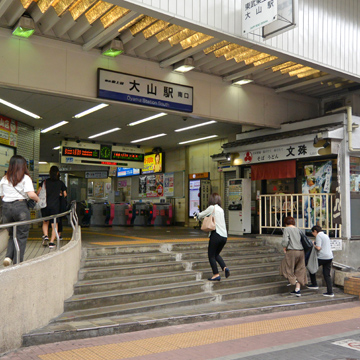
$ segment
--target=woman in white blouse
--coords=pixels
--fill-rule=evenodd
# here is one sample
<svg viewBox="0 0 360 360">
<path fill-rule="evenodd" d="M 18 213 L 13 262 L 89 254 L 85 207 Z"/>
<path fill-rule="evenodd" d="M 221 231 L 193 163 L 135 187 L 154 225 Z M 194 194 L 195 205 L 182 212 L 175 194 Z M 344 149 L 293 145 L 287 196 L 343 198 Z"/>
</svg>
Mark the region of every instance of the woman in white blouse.
<svg viewBox="0 0 360 360">
<path fill-rule="evenodd" d="M 9 223 L 30 220 L 30 212 L 26 202 L 28 198 L 33 199 L 38 203 L 39 199 L 34 190 L 33 184 L 28 172 L 26 160 L 21 156 L 15 155 L 10 158 L 9 167 L 6 174 L 0 181 L 0 195 L 2 198 L 2 209 L 3 223 Z M 20 262 L 23 261 L 30 225 L 19 225 L 17 228 L 17 239 L 20 250 Z M 3 264 L 5 266 L 9 266 L 11 262 L 16 263 L 16 254 L 13 239 L 13 227 L 8 227 L 9 236 L 7 252 Z"/>
<path fill-rule="evenodd" d="M 213 276 L 207 280 L 212 281 L 220 281 L 221 279 L 218 269 L 217 262 L 225 273 L 225 277 L 228 278 L 230 275 L 230 271 L 220 254 L 227 241 L 227 233 L 225 221 L 224 212 L 221 206 L 221 197 L 217 193 L 213 193 L 209 198 L 209 205 L 207 209 L 200 213 L 196 215 L 199 221 L 212 214 L 213 214 L 215 218 L 216 229 L 209 233 L 208 257 L 212 270 Z"/>
</svg>

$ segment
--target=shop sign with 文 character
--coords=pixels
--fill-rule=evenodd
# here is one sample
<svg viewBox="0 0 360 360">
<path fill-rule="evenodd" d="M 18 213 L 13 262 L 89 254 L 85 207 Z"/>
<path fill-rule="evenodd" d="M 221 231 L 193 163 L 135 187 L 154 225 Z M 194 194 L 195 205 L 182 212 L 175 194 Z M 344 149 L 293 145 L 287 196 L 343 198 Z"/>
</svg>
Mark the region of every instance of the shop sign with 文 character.
<svg viewBox="0 0 360 360">
<path fill-rule="evenodd" d="M 319 148 L 315 148 L 312 142 L 303 142 L 303 143 L 280 146 L 280 147 L 267 148 L 258 150 L 244 151 L 239 153 L 239 158 L 243 160 L 243 163 L 249 164 L 253 164 L 267 162 L 279 161 L 293 159 L 305 158 L 310 157 L 319 156 Z"/>
<path fill-rule="evenodd" d="M 278 10 L 277 5 L 278 0 L 242 0 L 242 34 L 244 35 L 251 32 L 263 27 L 277 20 L 277 14 Z"/>
</svg>

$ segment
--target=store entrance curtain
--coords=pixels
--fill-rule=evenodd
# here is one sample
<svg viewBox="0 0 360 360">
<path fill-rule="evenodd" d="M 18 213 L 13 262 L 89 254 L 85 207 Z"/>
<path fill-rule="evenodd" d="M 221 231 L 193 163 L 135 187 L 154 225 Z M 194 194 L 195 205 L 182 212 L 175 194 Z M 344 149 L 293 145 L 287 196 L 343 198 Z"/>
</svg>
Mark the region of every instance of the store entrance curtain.
<svg viewBox="0 0 360 360">
<path fill-rule="evenodd" d="M 283 161 L 268 163 L 252 165 L 251 168 L 251 180 L 261 180 L 289 178 L 296 178 L 296 160 L 290 160 L 288 161 Z"/>
</svg>

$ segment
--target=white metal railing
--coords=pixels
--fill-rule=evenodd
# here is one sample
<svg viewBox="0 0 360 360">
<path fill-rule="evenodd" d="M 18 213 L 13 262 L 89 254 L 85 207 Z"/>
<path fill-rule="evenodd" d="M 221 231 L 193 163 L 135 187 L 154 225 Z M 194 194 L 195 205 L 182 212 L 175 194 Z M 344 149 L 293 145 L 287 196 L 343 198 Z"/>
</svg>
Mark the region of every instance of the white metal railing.
<svg viewBox="0 0 360 360">
<path fill-rule="evenodd" d="M 334 237 L 341 237 L 341 225 L 334 224 L 333 217 L 333 211 L 335 200 L 335 194 L 321 193 L 312 193 L 310 194 L 283 194 L 261 195 L 259 199 L 259 209 L 260 235 L 264 230 L 273 229 L 273 233 L 277 229 L 282 229 L 284 226 L 283 221 L 285 217 L 290 216 L 295 219 L 297 227 L 306 230 L 310 230 L 315 225 L 319 225 L 328 235 L 331 230 L 335 232 Z"/>
<path fill-rule="evenodd" d="M 15 250 L 16 261 L 16 265 L 20 265 L 20 250 L 19 245 L 17 239 L 17 227 L 21 225 L 33 224 L 38 222 L 47 221 L 52 221 L 54 224 L 54 230 L 56 235 L 57 243 L 56 247 L 58 251 L 60 248 L 60 240 L 58 232 L 56 229 L 57 218 L 65 216 L 70 214 L 70 223 L 74 232 L 78 222 L 78 217 L 76 211 L 76 202 L 72 201 L 70 210 L 59 214 L 46 217 L 39 218 L 31 220 L 21 221 L 11 223 L 1 224 L 0 226 L 0 230 L 6 228 L 13 227 L 13 239 Z"/>
</svg>

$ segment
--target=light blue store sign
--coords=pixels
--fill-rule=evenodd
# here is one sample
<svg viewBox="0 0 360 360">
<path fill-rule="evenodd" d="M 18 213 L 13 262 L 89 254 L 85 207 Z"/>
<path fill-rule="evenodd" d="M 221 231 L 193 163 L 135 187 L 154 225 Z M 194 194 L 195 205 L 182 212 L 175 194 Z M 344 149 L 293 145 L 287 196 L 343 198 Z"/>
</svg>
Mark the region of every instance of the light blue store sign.
<svg viewBox="0 0 360 360">
<path fill-rule="evenodd" d="M 193 112 L 193 87 L 166 82 L 156 80 L 102 69 L 98 69 L 98 98 L 106 99 L 142 105 L 155 107 L 172 110 L 177 110 L 187 112 Z"/>
</svg>

